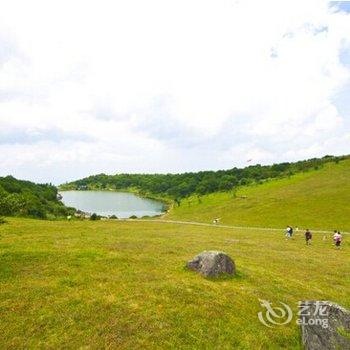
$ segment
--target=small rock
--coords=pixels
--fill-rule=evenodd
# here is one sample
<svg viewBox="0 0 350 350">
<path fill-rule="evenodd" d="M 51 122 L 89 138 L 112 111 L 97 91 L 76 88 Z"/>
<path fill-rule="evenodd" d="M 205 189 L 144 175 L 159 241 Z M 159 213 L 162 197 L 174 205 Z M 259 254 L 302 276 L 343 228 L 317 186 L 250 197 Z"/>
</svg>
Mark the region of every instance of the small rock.
<svg viewBox="0 0 350 350">
<path fill-rule="evenodd" d="M 301 323 L 302 341 L 305 350 L 331 350 L 335 349 L 350 350 L 350 338 L 345 334 L 349 334 L 350 330 L 350 311 L 349 311 L 338 305 L 328 301 L 302 301 L 299 306 L 300 310 L 299 322 Z"/>
<path fill-rule="evenodd" d="M 229 256 L 223 252 L 217 251 L 205 251 L 194 257 L 192 260 L 187 262 L 187 268 L 198 272 L 206 277 L 216 277 L 223 273 L 226 273 L 231 275 L 235 275 L 235 264 L 233 260 Z"/>
</svg>

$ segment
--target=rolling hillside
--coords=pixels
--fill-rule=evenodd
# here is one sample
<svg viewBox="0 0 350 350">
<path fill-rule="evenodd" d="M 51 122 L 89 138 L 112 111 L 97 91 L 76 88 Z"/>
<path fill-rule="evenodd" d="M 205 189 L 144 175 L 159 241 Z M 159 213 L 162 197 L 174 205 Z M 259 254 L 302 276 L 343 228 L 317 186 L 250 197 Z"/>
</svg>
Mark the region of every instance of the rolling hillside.
<svg viewBox="0 0 350 350">
<path fill-rule="evenodd" d="M 173 209 L 166 215 L 166 219 L 184 220 L 206 222 L 212 222 L 213 218 L 220 217 L 220 224 L 227 224 L 247 226 L 284 227 L 288 224 L 296 227 L 328 230 L 337 229 L 350 232 L 350 160 L 346 159 L 338 163 L 327 163 L 319 170 L 314 170 L 304 173 L 300 173 L 287 178 L 269 181 L 259 185 L 252 185 L 239 188 L 237 192 L 219 192 L 199 197 L 192 197 L 182 200 L 180 206 L 175 205 Z"/>
<path fill-rule="evenodd" d="M 287 162 L 269 165 L 262 165 L 258 164 L 252 165 L 242 168 L 235 167 L 231 169 L 214 171 L 209 170 L 205 171 L 173 174 L 120 174 L 110 175 L 102 174 L 94 175 L 68 183 L 63 184 L 59 186 L 60 190 L 103 190 L 128 191 L 135 192 L 143 196 L 149 196 L 160 199 L 174 201 L 177 203 L 182 199 L 191 196 L 200 196 L 221 191 L 230 191 L 242 186 L 256 184 L 269 180 L 283 178 L 302 172 L 306 172 L 321 168 L 325 165 L 331 163 L 337 163 L 350 157 L 350 156 L 334 156 L 328 155 L 321 158 L 314 158 L 291 163 Z"/>
<path fill-rule="evenodd" d="M 315 233 L 311 245 L 307 245 L 300 234 L 287 241 L 281 231 L 251 229 L 188 225 L 170 223 L 113 220 L 97 221 L 80 220 L 64 221 L 37 220 L 13 217 L 0 226 L 0 349 L 38 348 L 91 349 L 261 349 L 301 349 L 300 330 L 295 321 L 273 328 L 265 327 L 256 316 L 262 311 L 259 299 L 268 300 L 277 305 L 281 302 L 288 304 L 296 316 L 299 300 L 330 300 L 349 309 L 349 270 L 350 262 L 348 234 L 344 238 L 341 249 L 334 249 L 330 235 L 324 240 L 324 234 Z M 239 187 L 236 192 L 220 192 L 184 199 L 167 214 L 168 219 L 195 221 L 211 223 L 214 217 L 220 217 L 222 224 L 269 227 L 283 227 L 287 224 L 314 229 L 338 229 L 350 231 L 350 204 L 350 159 L 325 164 L 318 170 L 312 170 L 277 180 L 270 180 L 262 184 Z M 223 250 L 235 260 L 238 275 L 213 279 L 205 278 L 185 269 L 185 262 L 203 250 Z"/>
</svg>

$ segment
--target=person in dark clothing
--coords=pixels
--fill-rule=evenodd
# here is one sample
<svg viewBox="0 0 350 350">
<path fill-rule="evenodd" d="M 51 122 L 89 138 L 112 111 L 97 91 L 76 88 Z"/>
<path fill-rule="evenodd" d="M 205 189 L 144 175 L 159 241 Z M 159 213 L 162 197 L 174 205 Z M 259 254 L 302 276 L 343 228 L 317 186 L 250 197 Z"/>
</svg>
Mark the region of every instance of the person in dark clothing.
<svg viewBox="0 0 350 350">
<path fill-rule="evenodd" d="M 309 245 L 311 244 L 312 234 L 309 229 L 306 229 L 305 236 L 306 244 Z"/>
</svg>

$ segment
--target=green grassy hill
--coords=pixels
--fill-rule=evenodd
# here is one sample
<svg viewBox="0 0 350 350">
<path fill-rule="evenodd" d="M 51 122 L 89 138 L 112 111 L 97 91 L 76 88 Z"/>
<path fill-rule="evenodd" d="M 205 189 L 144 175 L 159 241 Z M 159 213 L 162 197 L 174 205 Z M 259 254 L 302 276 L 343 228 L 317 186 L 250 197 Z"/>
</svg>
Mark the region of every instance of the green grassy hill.
<svg viewBox="0 0 350 350">
<path fill-rule="evenodd" d="M 9 216 L 14 216 L 31 217 L 45 219 L 52 219 L 61 218 L 73 213 L 74 213 L 74 208 L 67 208 L 57 197 L 58 193 L 56 187 L 50 184 L 36 184 L 29 181 L 19 180 L 11 176 L 7 176 L 5 177 L 0 177 L 0 215 Z"/>
<path fill-rule="evenodd" d="M 306 246 L 303 237 L 299 233 L 292 241 L 286 241 L 281 233 L 273 231 L 260 231 L 149 222 L 94 221 L 54 221 L 8 218 L 8 223 L 0 226 L 0 349 L 255 349 L 300 349 L 300 330 L 294 319 L 290 324 L 269 329 L 259 322 L 257 315 L 262 309 L 258 298 L 268 300 L 279 306 L 279 302 L 287 303 L 296 314 L 298 301 L 305 299 L 332 300 L 350 309 L 350 281 L 348 272 L 350 268 L 350 244 L 345 236 L 343 248 L 337 251 L 332 245 L 331 239 L 323 240 L 323 234 L 314 234 L 312 246 Z M 224 250 L 235 260 L 238 273 L 236 277 L 216 280 L 206 279 L 184 268 L 185 262 L 203 250 Z"/>
<path fill-rule="evenodd" d="M 175 206 L 166 218 L 171 219 L 206 222 L 212 222 L 213 218 L 220 217 L 222 224 L 227 224 L 249 226 L 278 227 L 284 227 L 288 224 L 293 226 L 303 228 L 332 230 L 336 229 L 350 231 L 350 160 L 346 159 L 337 163 L 327 163 L 319 170 L 313 170 L 277 180 L 271 180 L 262 184 L 240 187 L 236 194 L 232 192 L 219 192 L 199 197 L 191 197 L 181 201 L 181 206 Z"/>
<path fill-rule="evenodd" d="M 350 236 L 345 234 L 341 249 L 335 249 L 330 235 L 314 233 L 311 247 L 306 245 L 302 231 L 297 232 L 292 240 L 286 240 L 282 231 L 205 226 L 147 221 L 110 221 L 59 220 L 53 221 L 6 217 L 6 223 L 0 225 L 0 349 L 224 349 L 301 349 L 299 328 L 294 317 L 292 322 L 286 325 L 269 328 L 260 323 L 257 314 L 262 310 L 259 299 L 271 301 L 276 307 L 281 302 L 288 304 L 296 316 L 298 300 L 330 300 L 350 309 L 350 274 Z M 321 229 L 350 231 L 350 158 L 337 163 L 329 162 L 318 169 L 257 185 L 240 187 L 236 193 L 222 192 L 184 199 L 167 214 L 168 219 L 211 223 L 213 218 L 220 217 L 222 224 L 267 227 L 283 227 L 288 224 L 302 228 Z M 185 262 L 204 250 L 223 250 L 236 261 L 237 275 L 214 280 L 204 278 L 184 268 Z"/>
<path fill-rule="evenodd" d="M 179 200 L 191 196 L 199 196 L 220 191 L 228 191 L 244 185 L 260 183 L 267 180 L 276 179 L 293 175 L 298 173 L 320 168 L 326 164 L 338 162 L 345 159 L 350 159 L 350 155 L 338 156 L 332 156 L 328 155 L 321 158 L 314 158 L 291 163 L 287 162 L 269 165 L 263 165 L 258 164 L 252 165 L 242 168 L 235 167 L 231 169 L 212 171 L 205 171 L 171 174 L 120 174 L 110 175 L 102 174 L 94 175 L 68 183 L 60 185 L 60 190 L 106 190 L 129 191 L 135 192 L 141 195 L 166 200 L 174 200 L 177 204 Z"/>
</svg>

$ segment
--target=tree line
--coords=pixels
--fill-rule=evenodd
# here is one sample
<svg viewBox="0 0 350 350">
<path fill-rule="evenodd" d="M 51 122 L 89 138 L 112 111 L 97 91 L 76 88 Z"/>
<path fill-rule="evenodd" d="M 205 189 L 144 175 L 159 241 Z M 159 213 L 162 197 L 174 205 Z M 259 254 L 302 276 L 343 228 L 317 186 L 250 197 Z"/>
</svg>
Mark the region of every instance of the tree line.
<svg viewBox="0 0 350 350">
<path fill-rule="evenodd" d="M 210 171 L 191 172 L 179 174 L 118 174 L 112 175 L 100 174 L 91 176 L 72 182 L 61 185 L 61 189 L 69 190 L 129 190 L 138 192 L 142 194 L 149 194 L 161 197 L 167 197 L 176 201 L 182 198 L 192 195 L 203 195 L 219 191 L 231 191 L 236 189 L 237 187 L 254 183 L 260 183 L 267 180 L 281 177 L 290 176 L 299 172 L 303 172 L 322 167 L 325 163 L 332 162 L 338 162 L 350 156 L 326 156 L 322 158 L 315 158 L 292 163 L 286 162 L 277 164 L 261 166 L 260 164 L 248 166 L 244 168 L 233 168 L 228 170 Z"/>
</svg>

